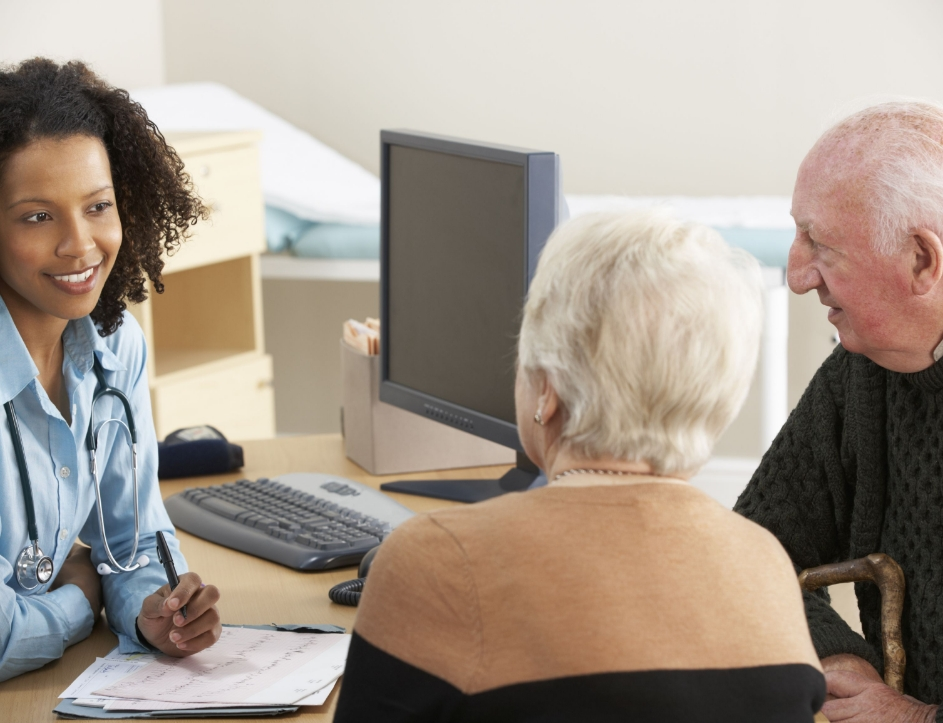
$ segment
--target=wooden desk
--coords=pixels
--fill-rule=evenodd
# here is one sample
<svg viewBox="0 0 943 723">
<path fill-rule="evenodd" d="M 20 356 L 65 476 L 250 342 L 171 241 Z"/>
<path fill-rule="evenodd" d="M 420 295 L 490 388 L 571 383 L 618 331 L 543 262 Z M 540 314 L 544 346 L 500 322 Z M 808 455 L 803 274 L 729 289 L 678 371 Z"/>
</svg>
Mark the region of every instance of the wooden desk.
<svg viewBox="0 0 943 723">
<path fill-rule="evenodd" d="M 356 569 L 350 568 L 314 573 L 298 572 L 203 540 L 180 530 L 177 536 L 191 569 L 208 581 L 218 585 L 222 592 L 219 608 L 224 622 L 239 624 L 291 623 L 332 623 L 352 630 L 356 609 L 330 603 L 327 594 L 332 585 L 355 577 Z M 289 472 L 308 471 L 336 474 L 375 486 L 398 477 L 373 477 L 345 458 L 340 434 L 286 438 L 243 443 L 247 465 L 241 473 L 160 483 L 164 498 L 191 486 L 217 484 L 242 478 L 270 477 Z M 98 621 L 90 637 L 67 650 L 61 659 L 39 669 L 0 684 L 1 720 L 38 722 L 58 720 L 52 710 L 58 703 L 58 696 L 96 657 L 104 655 L 118 643 L 103 619 Z M 331 721 L 339 689 L 337 685 L 324 706 L 301 708 L 298 713 L 280 718 L 310 722 Z M 497 477 L 505 471 L 506 466 L 408 475 L 415 479 Z M 393 495 L 403 504 L 419 512 L 457 504 L 445 501 L 405 495 Z M 828 723 L 821 714 L 815 721 Z M 245 719 L 213 719 L 235 721 Z"/>
<path fill-rule="evenodd" d="M 356 567 L 320 572 L 300 572 L 211 543 L 179 530 L 177 534 L 191 570 L 199 573 L 207 581 L 218 585 L 222 593 L 219 608 L 224 622 L 238 624 L 293 623 L 331 623 L 352 630 L 356 608 L 335 605 L 328 600 L 328 591 L 335 584 L 356 577 Z M 401 477 L 373 477 L 345 458 L 340 434 L 284 438 L 243 443 L 247 465 L 240 473 L 160 483 L 165 498 L 188 487 L 221 483 L 243 478 L 271 477 L 288 472 L 308 471 L 336 474 L 378 487 L 380 483 Z M 59 720 L 52 710 L 58 703 L 58 695 L 98 656 L 103 656 L 118 643 L 103 619 L 98 621 L 90 637 L 67 650 L 62 658 L 39 669 L 0 684 L 1 720 L 37 722 Z M 413 479 L 496 477 L 503 473 L 507 466 L 409 475 Z M 324 706 L 302 708 L 295 715 L 278 718 L 308 721 L 331 721 L 339 687 L 337 686 Z M 393 495 L 398 501 L 416 511 L 426 511 L 457 503 L 405 495 Z"/>
</svg>

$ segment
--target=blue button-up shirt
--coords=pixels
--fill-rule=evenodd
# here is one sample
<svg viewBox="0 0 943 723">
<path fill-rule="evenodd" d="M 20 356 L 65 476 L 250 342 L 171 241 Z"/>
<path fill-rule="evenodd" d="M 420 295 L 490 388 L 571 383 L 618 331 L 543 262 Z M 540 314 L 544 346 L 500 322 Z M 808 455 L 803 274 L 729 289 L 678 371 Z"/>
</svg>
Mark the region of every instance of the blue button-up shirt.
<svg viewBox="0 0 943 723">
<path fill-rule="evenodd" d="M 122 653 L 143 650 L 134 630 L 143 599 L 168 581 L 156 555 L 155 531 L 162 530 L 167 535 L 178 572 L 187 570 L 162 501 L 157 480 L 157 450 L 146 371 L 146 344 L 139 324 L 126 312 L 123 325 L 113 334 L 102 339 L 89 316 L 68 323 L 63 335 L 64 353 L 62 370 L 72 419 L 68 425 L 37 379 L 39 373 L 4 303 L 0 298 L 0 404 L 13 399 L 31 481 L 40 549 L 53 560 L 57 574 L 77 538 L 91 547 L 93 564 L 109 563 L 103 547 L 95 503 L 95 491 L 85 439 L 92 412 L 91 403 L 98 384 L 93 369 L 93 355 L 99 358 L 108 384 L 127 394 L 136 424 L 140 518 L 140 540 L 137 555 L 146 554 L 152 563 L 134 572 L 102 576 L 103 597 L 109 625 L 117 635 Z M 59 658 L 66 647 L 88 637 L 95 622 L 88 602 L 78 586 L 68 584 L 50 592 L 51 582 L 28 591 L 18 585 L 14 569 L 16 558 L 29 541 L 23 493 L 7 417 L 0 414 L 0 581 L 0 680 L 4 680 Z M 97 454 L 105 528 L 110 549 L 118 563 L 127 566 L 134 541 L 133 500 L 130 448 L 123 428 L 109 423 L 101 433 Z M 94 409 L 95 429 L 104 419 L 125 419 L 121 403 L 110 394 L 99 400 Z"/>
</svg>

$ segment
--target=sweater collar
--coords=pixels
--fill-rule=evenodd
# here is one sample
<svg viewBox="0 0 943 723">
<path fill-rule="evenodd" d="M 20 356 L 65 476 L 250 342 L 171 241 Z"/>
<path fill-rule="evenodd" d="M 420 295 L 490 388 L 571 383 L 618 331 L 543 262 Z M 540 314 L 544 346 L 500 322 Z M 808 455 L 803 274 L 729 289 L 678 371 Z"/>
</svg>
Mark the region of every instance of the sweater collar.
<svg viewBox="0 0 943 723">
<path fill-rule="evenodd" d="M 929 392 L 937 392 L 943 390 L 943 358 L 929 367 L 920 371 L 912 373 L 902 373 L 902 377 L 906 379 L 919 389 Z"/>
</svg>

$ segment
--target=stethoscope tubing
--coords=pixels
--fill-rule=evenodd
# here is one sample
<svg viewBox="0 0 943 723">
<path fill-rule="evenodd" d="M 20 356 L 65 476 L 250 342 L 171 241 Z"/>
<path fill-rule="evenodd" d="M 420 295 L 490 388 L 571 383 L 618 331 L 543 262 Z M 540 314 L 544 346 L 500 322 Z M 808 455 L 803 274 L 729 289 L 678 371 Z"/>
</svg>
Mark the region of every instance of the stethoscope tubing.
<svg viewBox="0 0 943 723">
<path fill-rule="evenodd" d="M 17 418 L 12 400 L 3 404 L 9 422 L 14 448 L 14 452 L 18 468 L 25 504 L 29 539 L 34 545 L 38 544 L 38 529 L 36 523 L 35 509 L 30 479 Z"/>
<path fill-rule="evenodd" d="M 99 388 L 93 396 L 88 430 L 86 434 L 86 444 L 90 458 L 90 469 L 94 484 L 100 533 L 105 551 L 114 572 L 131 572 L 140 568 L 144 559 L 132 565 L 139 545 L 139 497 L 137 471 L 136 431 L 130 403 L 123 392 L 107 384 L 99 361 L 96 356 L 93 365 Z M 110 550 L 104 523 L 102 496 L 96 455 L 102 428 L 111 423 L 115 423 L 125 430 L 131 450 L 132 460 L 132 482 L 134 513 L 134 538 L 132 552 L 126 565 L 119 564 Z M 27 557 L 27 565 L 31 564 L 28 559 L 49 560 L 50 571 L 52 563 L 39 549 L 35 509 L 29 473 L 14 406 L 11 400 L 4 404 L 10 427 L 12 440 L 23 492 L 26 511 L 28 532 L 31 545 L 20 554 L 20 558 Z M 103 396 L 114 396 L 120 401 L 124 409 L 127 422 L 114 418 L 106 419 L 94 430 L 94 407 Z M 32 579 L 21 579 L 21 566 L 18 558 L 17 569 L 17 580 L 24 589 L 34 589 L 36 584 L 29 585 Z M 31 548 L 34 552 L 33 557 L 27 554 Z"/>
</svg>

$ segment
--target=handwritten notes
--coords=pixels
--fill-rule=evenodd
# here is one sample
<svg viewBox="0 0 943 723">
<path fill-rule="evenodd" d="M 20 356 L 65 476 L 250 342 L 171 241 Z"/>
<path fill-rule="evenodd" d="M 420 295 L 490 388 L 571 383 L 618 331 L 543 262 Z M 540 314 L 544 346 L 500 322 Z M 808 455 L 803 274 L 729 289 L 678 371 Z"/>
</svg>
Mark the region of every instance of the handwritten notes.
<svg viewBox="0 0 943 723">
<path fill-rule="evenodd" d="M 203 703 L 259 705 L 293 704 L 325 688 L 343 673 L 350 636 L 333 634 L 316 635 L 243 628 L 224 628 L 220 639 L 213 647 L 186 658 L 159 657 L 124 674 L 121 678 L 90 691 L 83 691 L 82 696 L 95 696 L 175 703 L 183 708 Z"/>
<path fill-rule="evenodd" d="M 153 660 L 153 656 L 149 656 L 145 661 L 127 661 L 99 658 L 76 679 L 59 697 L 84 699 L 93 698 L 93 690 L 114 684 L 128 675 L 144 667 Z"/>
</svg>

